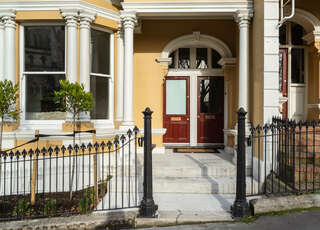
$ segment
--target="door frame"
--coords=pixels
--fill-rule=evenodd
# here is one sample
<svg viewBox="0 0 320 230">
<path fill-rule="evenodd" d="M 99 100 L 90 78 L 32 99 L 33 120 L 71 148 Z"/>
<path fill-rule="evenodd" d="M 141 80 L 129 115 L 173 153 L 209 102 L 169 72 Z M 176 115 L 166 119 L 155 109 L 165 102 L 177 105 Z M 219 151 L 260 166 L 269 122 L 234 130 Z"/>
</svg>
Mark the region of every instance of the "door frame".
<svg viewBox="0 0 320 230">
<path fill-rule="evenodd" d="M 167 76 L 164 81 L 163 94 L 163 122 L 165 122 L 165 116 L 174 117 L 185 117 L 185 118 L 187 122 L 187 127 L 188 131 L 187 136 L 188 141 L 186 142 L 177 142 L 184 145 L 189 142 L 190 142 L 190 78 L 189 78 L 185 76 Z M 184 115 L 174 114 L 170 115 L 166 115 L 166 86 L 167 80 L 185 80 L 186 82 L 186 114 Z M 170 144 L 172 143 L 170 142 L 169 142 Z"/>
<path fill-rule="evenodd" d="M 165 146 L 175 145 L 176 146 L 189 144 L 191 146 L 204 146 L 210 144 L 216 144 L 220 145 L 225 143 L 198 143 L 197 136 L 198 136 L 197 129 L 197 103 L 198 105 L 197 98 L 197 93 L 198 77 L 205 76 L 220 77 L 224 77 L 223 71 L 219 68 L 220 69 L 169 69 L 167 76 L 170 77 L 189 77 L 189 90 L 190 90 L 189 94 L 190 98 L 189 103 L 190 103 L 189 107 L 190 123 L 190 142 L 181 144 L 182 143 L 164 143 Z M 226 121 L 228 118 L 228 109 L 227 94 L 225 93 L 224 96 L 224 121 Z M 226 124 L 228 123 L 224 122 L 224 130 L 227 129 Z M 228 85 L 224 82 L 225 91 L 226 93 L 226 86 Z M 225 140 L 227 135 L 224 135 Z M 225 77 L 224 80 L 225 81 Z"/>
</svg>

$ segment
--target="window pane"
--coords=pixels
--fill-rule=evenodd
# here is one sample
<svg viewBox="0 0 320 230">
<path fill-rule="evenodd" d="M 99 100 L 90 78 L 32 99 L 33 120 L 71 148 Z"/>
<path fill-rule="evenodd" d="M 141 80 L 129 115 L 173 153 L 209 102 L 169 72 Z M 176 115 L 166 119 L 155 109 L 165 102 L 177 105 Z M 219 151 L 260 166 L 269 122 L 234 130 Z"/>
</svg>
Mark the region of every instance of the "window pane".
<svg viewBox="0 0 320 230">
<path fill-rule="evenodd" d="M 65 26 L 25 26 L 25 71 L 65 71 Z"/>
<path fill-rule="evenodd" d="M 66 76 L 62 75 L 26 75 L 26 120 L 60 120 L 66 118 L 66 113 L 62 109 L 61 104 L 55 102 L 54 91 L 58 91 L 60 88 L 59 80 L 64 80 Z"/>
<path fill-rule="evenodd" d="M 110 63 L 109 65 L 110 59 L 110 37 L 109 33 L 104 32 L 92 29 L 91 32 L 91 72 L 93 73 L 106 74 L 110 74 Z"/>
<path fill-rule="evenodd" d="M 179 48 L 179 59 L 178 68 L 182 69 L 186 69 L 190 68 L 190 49 L 188 48 Z"/>
<path fill-rule="evenodd" d="M 294 83 L 304 83 L 304 49 L 302 48 L 293 48 L 291 51 L 291 57 L 292 61 L 291 66 L 291 82 Z"/>
<path fill-rule="evenodd" d="M 108 119 L 109 117 L 109 100 L 108 102 L 109 94 L 109 79 L 106 77 L 94 76 L 90 76 L 90 90 L 93 96 L 93 98 L 95 102 L 93 110 L 91 112 L 91 119 Z"/>
<path fill-rule="evenodd" d="M 287 40 L 286 31 L 287 26 L 285 24 L 283 25 L 279 28 L 279 39 L 280 45 L 284 45 L 287 44 Z"/>
<path fill-rule="evenodd" d="M 218 98 L 224 95 L 224 79 L 222 78 L 209 78 L 211 79 L 206 79 L 200 80 L 200 113 L 212 114 L 221 113 L 223 112 L 224 106 L 223 102 L 223 98 Z"/>
<path fill-rule="evenodd" d="M 291 23 L 291 34 L 292 44 L 295 45 L 303 45 L 303 41 L 302 37 L 304 36 L 304 31 L 303 27 L 295 23 Z"/>
<path fill-rule="evenodd" d="M 186 113 L 186 80 L 167 80 L 166 83 L 166 114 L 176 114 L 185 115 Z"/>
<path fill-rule="evenodd" d="M 172 60 L 172 62 L 169 66 L 169 68 L 175 68 L 175 51 L 173 52 L 169 55 L 169 58 L 173 59 Z"/>
<path fill-rule="evenodd" d="M 218 64 L 219 60 L 220 62 L 221 56 L 216 50 L 212 49 L 212 68 L 221 68 L 221 65 Z"/>
<path fill-rule="evenodd" d="M 207 69 L 208 67 L 208 52 L 207 48 L 197 48 L 196 51 L 196 65 L 198 69 Z"/>
</svg>

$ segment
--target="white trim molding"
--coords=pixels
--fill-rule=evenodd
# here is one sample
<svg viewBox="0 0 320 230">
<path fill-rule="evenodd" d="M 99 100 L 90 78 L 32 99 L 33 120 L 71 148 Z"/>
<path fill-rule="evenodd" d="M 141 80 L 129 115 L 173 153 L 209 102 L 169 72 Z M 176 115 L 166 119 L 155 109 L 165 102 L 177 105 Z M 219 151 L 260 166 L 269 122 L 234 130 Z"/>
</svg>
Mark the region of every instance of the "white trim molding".
<svg viewBox="0 0 320 230">
<path fill-rule="evenodd" d="M 320 110 L 320 104 L 308 104 L 307 107 L 309 109 L 315 109 Z"/>
<path fill-rule="evenodd" d="M 94 5 L 81 0 L 45 0 L 47 1 L 31 0 L 26 1 L 24 0 L 18 0 L 14 1 L 8 0 L 3 0 L 0 5 L 0 9 L 14 9 L 17 11 L 40 10 L 60 10 L 61 6 L 69 8 L 86 10 L 93 11 L 96 15 L 115 21 L 119 21 L 120 19 L 119 13 L 106 8 Z"/>
<path fill-rule="evenodd" d="M 169 58 L 170 53 L 182 47 L 197 47 L 199 46 L 206 47 L 214 49 L 220 54 L 222 58 L 232 58 L 232 53 L 228 46 L 222 41 L 220 39 L 207 35 L 201 34 L 197 34 L 197 36 L 196 37 L 194 33 L 189 35 L 185 35 L 177 38 L 168 43 L 164 48 L 162 52 L 159 60 L 163 60 L 167 58 Z"/>
<path fill-rule="evenodd" d="M 135 11 L 139 17 L 158 16 L 176 16 L 180 17 L 187 16 L 200 16 L 204 17 L 208 16 L 227 17 L 225 16 L 232 17 L 239 10 L 249 9 L 253 9 L 253 0 L 242 1 L 244 0 L 235 0 L 231 2 L 221 1 L 209 1 L 175 2 L 123 2 L 122 5 L 124 10 Z"/>
</svg>

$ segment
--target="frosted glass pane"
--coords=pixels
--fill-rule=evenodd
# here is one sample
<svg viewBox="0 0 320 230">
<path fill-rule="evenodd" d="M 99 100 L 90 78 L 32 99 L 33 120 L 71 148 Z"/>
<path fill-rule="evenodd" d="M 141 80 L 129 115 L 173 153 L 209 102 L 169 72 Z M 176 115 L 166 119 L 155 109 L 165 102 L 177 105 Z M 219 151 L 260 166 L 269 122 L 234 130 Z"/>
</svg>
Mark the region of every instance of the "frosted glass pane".
<svg viewBox="0 0 320 230">
<path fill-rule="evenodd" d="M 175 114 L 185 115 L 186 113 L 186 80 L 167 80 L 166 83 L 166 115 Z"/>
</svg>

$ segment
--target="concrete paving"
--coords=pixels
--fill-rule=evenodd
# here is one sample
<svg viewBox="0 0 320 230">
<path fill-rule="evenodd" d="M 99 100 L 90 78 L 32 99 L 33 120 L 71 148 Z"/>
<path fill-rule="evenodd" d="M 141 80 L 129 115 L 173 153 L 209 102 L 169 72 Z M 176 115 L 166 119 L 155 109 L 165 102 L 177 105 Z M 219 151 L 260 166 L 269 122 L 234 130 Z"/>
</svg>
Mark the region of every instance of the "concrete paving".
<svg viewBox="0 0 320 230">
<path fill-rule="evenodd" d="M 206 230 L 288 230 L 286 229 L 295 230 L 318 230 L 320 222 L 319 215 L 320 217 L 320 210 L 315 210 L 313 211 L 307 211 L 277 216 L 267 216 L 261 217 L 253 223 L 243 223 L 239 222 L 229 223 L 212 223 L 192 225 L 184 225 L 168 227 L 158 227 L 146 228 L 143 230 Z"/>
</svg>

